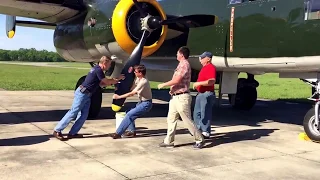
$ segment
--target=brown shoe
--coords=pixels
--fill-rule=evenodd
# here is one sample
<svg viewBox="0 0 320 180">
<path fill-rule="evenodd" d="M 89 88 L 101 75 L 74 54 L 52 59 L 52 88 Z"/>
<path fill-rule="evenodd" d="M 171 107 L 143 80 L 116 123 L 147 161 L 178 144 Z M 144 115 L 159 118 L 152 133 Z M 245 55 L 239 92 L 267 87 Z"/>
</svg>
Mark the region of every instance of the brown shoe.
<svg viewBox="0 0 320 180">
<path fill-rule="evenodd" d="M 116 133 L 112 133 L 111 135 L 110 133 L 110 137 L 114 138 L 112 139 L 118 139 L 122 137 Z"/>
<path fill-rule="evenodd" d="M 135 131 L 131 132 L 133 131 L 127 131 L 123 134 L 125 138 L 126 137 L 135 137 L 136 136 L 136 132 Z"/>
<path fill-rule="evenodd" d="M 67 138 L 69 139 L 76 138 L 83 138 L 83 135 L 81 134 L 76 134 L 74 135 L 68 134 Z"/>
<path fill-rule="evenodd" d="M 58 132 L 54 131 L 53 134 L 53 136 L 62 141 L 64 141 L 68 139 L 64 138 L 61 132 Z"/>
</svg>

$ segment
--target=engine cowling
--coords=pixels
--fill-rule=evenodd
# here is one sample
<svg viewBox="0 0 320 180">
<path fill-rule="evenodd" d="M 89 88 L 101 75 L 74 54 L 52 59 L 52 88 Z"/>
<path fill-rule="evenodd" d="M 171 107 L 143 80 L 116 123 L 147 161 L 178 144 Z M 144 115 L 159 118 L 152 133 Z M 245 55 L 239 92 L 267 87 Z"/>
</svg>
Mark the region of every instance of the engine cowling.
<svg viewBox="0 0 320 180">
<path fill-rule="evenodd" d="M 116 6 L 113 13 L 112 18 L 112 28 L 113 34 L 116 40 L 119 45 L 126 53 L 131 54 L 132 52 L 139 42 L 142 35 L 140 16 L 140 14 L 132 0 L 121 0 Z M 153 31 L 149 36 L 143 50 L 142 57 L 145 57 L 150 55 L 157 51 L 163 43 L 166 37 L 168 28 L 166 25 Z M 158 2 L 153 0 L 138 0 L 139 3 L 143 3 L 143 6 L 148 6 L 148 11 L 150 15 L 157 16 L 161 17 L 162 21 L 166 19 L 166 15 L 162 8 Z"/>
</svg>

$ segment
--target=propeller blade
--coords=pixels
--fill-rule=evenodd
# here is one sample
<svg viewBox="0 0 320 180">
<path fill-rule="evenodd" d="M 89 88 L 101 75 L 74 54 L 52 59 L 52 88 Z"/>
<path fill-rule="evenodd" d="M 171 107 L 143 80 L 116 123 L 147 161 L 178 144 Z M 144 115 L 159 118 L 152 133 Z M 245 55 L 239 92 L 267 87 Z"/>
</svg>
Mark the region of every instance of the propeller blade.
<svg viewBox="0 0 320 180">
<path fill-rule="evenodd" d="M 14 16 L 6 15 L 6 34 L 8 38 L 13 38 L 15 34 L 16 28 L 16 16 Z"/>
<path fill-rule="evenodd" d="M 194 28 L 199 27 L 209 26 L 214 24 L 217 23 L 217 17 L 213 15 L 188 15 L 190 16 L 185 16 L 168 19 L 161 22 L 161 25 L 166 25 L 176 23 L 181 23 L 185 25 L 190 28 Z"/>
<path fill-rule="evenodd" d="M 133 0 L 134 3 L 136 7 L 140 13 L 140 16 L 143 18 L 147 16 L 147 14 L 142 8 L 139 4 L 137 0 Z"/>
<path fill-rule="evenodd" d="M 116 90 L 115 89 L 115 94 L 121 95 L 125 94 L 129 92 L 132 86 L 133 82 L 135 78 L 133 66 L 140 64 L 141 59 L 143 50 L 143 48 L 150 33 L 149 31 L 145 30 L 143 33 L 139 43 L 135 48 L 126 63 L 121 73 L 125 75 L 125 79 L 124 80 L 120 80 L 115 86 Z M 120 110 L 123 104 L 124 104 L 125 98 L 121 99 L 113 99 L 112 104 L 112 110 L 116 112 Z"/>
</svg>

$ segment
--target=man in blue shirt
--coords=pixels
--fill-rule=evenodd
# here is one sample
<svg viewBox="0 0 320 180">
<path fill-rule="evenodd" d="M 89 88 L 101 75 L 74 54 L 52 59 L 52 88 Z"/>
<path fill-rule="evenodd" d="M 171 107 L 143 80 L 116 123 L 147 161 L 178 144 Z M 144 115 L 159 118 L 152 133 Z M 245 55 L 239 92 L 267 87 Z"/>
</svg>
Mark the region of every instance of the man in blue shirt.
<svg viewBox="0 0 320 180">
<path fill-rule="evenodd" d="M 102 56 L 100 60 L 98 65 L 92 67 L 85 79 L 85 81 L 76 89 L 73 103 L 71 108 L 59 122 L 54 129 L 53 136 L 60 140 L 65 140 L 73 138 L 79 138 L 84 137 L 78 133 L 88 116 L 91 100 L 91 95 L 100 87 L 112 85 L 118 82 L 120 79 L 124 79 L 124 76 L 122 75 L 117 79 L 107 79 L 103 71 L 108 70 L 111 64 L 111 58 L 104 56 Z M 75 119 L 75 122 L 68 134 L 67 138 L 64 138 L 61 132 L 64 130 L 73 119 Z"/>
</svg>

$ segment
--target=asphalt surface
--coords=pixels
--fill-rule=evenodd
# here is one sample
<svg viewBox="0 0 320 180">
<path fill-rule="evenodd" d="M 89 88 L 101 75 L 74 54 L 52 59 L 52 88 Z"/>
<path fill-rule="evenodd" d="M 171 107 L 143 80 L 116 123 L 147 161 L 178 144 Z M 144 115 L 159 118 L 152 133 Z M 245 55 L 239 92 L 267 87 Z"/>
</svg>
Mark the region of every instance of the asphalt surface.
<svg viewBox="0 0 320 180">
<path fill-rule="evenodd" d="M 184 127 L 183 122 L 179 122 L 175 142 L 176 147 L 172 149 L 159 148 L 158 144 L 165 138 L 167 126 L 166 121 L 168 106 L 167 101 L 154 100 L 154 106 L 150 113 L 136 120 L 136 125 L 139 135 L 135 138 L 112 139 L 107 135 L 115 131 L 115 116 L 110 107 L 112 93 L 105 93 L 103 99 L 103 107 L 97 119 L 87 120 L 80 132 L 86 136 L 82 139 L 73 139 L 63 142 L 52 137 L 53 128 L 69 109 L 73 99 L 73 91 L 0 91 L 0 180 L 67 179 L 93 179 L 97 180 L 108 179 L 116 180 L 131 179 L 157 180 L 178 179 L 194 180 L 199 179 L 239 179 L 243 180 L 252 179 L 266 180 L 271 179 L 310 179 L 314 180 L 320 178 L 320 145 L 313 142 L 303 141 L 298 138 L 299 133 L 303 132 L 302 124 L 303 116 L 312 105 L 259 100 L 254 108 L 250 111 L 237 111 L 232 109 L 226 100 L 223 100 L 222 105 L 213 109 L 212 136 L 203 149 L 198 150 L 192 149 L 193 139 Z M 166 92 L 154 91 L 154 97 L 163 100 L 167 100 Z M 128 99 L 127 107 L 133 106 L 137 100 L 135 97 Z M 71 125 L 63 132 L 67 134 Z"/>
</svg>

